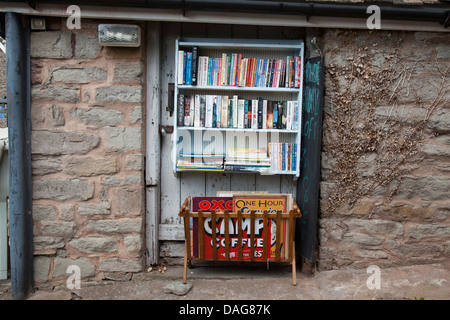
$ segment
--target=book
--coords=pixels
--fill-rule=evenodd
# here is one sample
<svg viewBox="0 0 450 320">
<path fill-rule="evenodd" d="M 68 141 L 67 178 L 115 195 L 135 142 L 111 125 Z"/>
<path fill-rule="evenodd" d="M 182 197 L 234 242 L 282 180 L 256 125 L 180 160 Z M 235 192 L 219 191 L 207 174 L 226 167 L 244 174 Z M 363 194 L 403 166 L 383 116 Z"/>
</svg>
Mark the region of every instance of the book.
<svg viewBox="0 0 450 320">
<path fill-rule="evenodd" d="M 295 59 L 295 69 L 294 86 L 295 88 L 299 88 L 300 87 L 301 75 L 301 58 L 300 56 L 296 56 Z"/>
<path fill-rule="evenodd" d="M 219 95 L 217 97 L 216 95 L 217 103 L 216 101 L 217 109 L 217 116 L 216 127 L 219 128 L 221 127 L 221 117 L 222 109 L 221 111 L 222 103 L 222 97 L 223 96 Z"/>
<path fill-rule="evenodd" d="M 228 96 L 223 96 L 222 98 L 221 117 L 221 127 L 223 128 L 227 128 L 228 126 L 228 108 L 229 100 Z"/>
<path fill-rule="evenodd" d="M 194 100 L 194 127 L 201 127 L 200 114 L 200 95 L 198 94 L 196 94 Z"/>
<path fill-rule="evenodd" d="M 193 127 L 194 126 L 195 108 L 195 96 L 193 95 L 191 95 L 190 100 L 190 105 L 189 122 L 189 126 Z"/>
<path fill-rule="evenodd" d="M 186 60 L 185 75 L 185 84 L 187 85 L 191 85 L 192 79 L 192 52 L 187 52 L 186 55 Z"/>
<path fill-rule="evenodd" d="M 183 74 L 185 69 L 184 62 L 184 52 L 183 50 L 179 50 L 178 52 L 178 56 L 177 77 L 177 82 L 179 85 L 183 85 Z"/>
<path fill-rule="evenodd" d="M 178 94 L 178 101 L 177 120 L 177 125 L 181 127 L 182 126 L 184 125 L 184 117 L 185 107 L 184 105 L 185 101 L 184 94 L 180 94 L 182 93 Z"/>
<path fill-rule="evenodd" d="M 212 96 L 212 127 L 215 128 L 217 127 L 217 96 Z"/>
<path fill-rule="evenodd" d="M 262 121 L 263 113 L 263 101 L 262 97 L 259 97 L 258 100 L 258 110 L 257 121 L 257 125 L 258 129 L 262 129 L 263 127 L 262 128 L 263 119 Z"/>
<path fill-rule="evenodd" d="M 292 104 L 292 130 L 298 130 L 299 128 L 299 114 L 298 101 L 293 101 Z"/>
<path fill-rule="evenodd" d="M 258 100 L 254 99 L 250 101 L 252 101 L 252 115 L 251 128 L 253 129 L 257 129 L 258 127 Z"/>
<path fill-rule="evenodd" d="M 273 101 L 267 101 L 267 129 L 273 129 Z"/>
<path fill-rule="evenodd" d="M 206 113 L 206 96 L 204 95 L 200 95 L 200 127 L 205 127 Z"/>
<path fill-rule="evenodd" d="M 234 103 L 234 99 L 230 98 L 232 99 L 228 99 L 229 102 L 228 107 L 228 128 L 233 128 L 234 121 L 233 118 Z"/>
<path fill-rule="evenodd" d="M 244 128 L 245 104 L 245 100 L 243 99 L 238 99 L 238 113 L 237 122 L 238 120 L 237 127 L 240 128 Z"/>
<path fill-rule="evenodd" d="M 263 104 L 262 119 L 262 128 L 264 129 L 268 129 L 267 122 L 267 105 L 268 101 L 267 100 L 263 100 Z"/>
<path fill-rule="evenodd" d="M 184 126 L 190 126 L 190 111 L 191 109 L 190 104 L 191 98 L 189 97 L 185 97 L 184 100 L 184 106 L 185 104 L 184 111 Z"/>
<path fill-rule="evenodd" d="M 191 85 L 197 85 L 198 67 L 198 47 L 196 46 L 195 45 L 192 49 L 192 61 L 191 80 Z"/>
<path fill-rule="evenodd" d="M 203 125 L 207 128 L 212 128 L 213 120 L 213 96 L 211 95 L 206 95 L 205 98 L 205 110 L 206 108 L 205 115 L 205 125 Z"/>
<path fill-rule="evenodd" d="M 238 97 L 237 95 L 233 95 L 233 103 L 232 114 L 233 124 L 233 128 L 238 128 Z"/>
</svg>

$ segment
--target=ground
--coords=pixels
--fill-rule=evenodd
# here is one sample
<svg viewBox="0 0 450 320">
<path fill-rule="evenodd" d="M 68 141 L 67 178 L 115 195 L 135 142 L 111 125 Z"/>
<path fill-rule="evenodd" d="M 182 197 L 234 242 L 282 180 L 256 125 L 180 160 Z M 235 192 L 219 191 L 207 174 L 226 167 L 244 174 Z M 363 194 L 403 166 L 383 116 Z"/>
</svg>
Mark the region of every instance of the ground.
<svg viewBox="0 0 450 320">
<path fill-rule="evenodd" d="M 187 283 L 193 287 L 182 296 L 167 292 L 167 285 L 182 286 L 183 269 L 179 266 L 168 266 L 165 272 L 161 273 L 155 268 L 150 272 L 134 274 L 130 281 L 81 282 L 81 289 L 68 290 L 65 284 L 55 288 L 51 291 L 37 290 L 28 298 L 32 300 L 70 300 L 74 299 L 93 300 L 206 300 L 229 299 L 252 300 L 323 300 L 345 299 L 380 300 L 450 299 L 450 264 L 434 264 L 384 268 L 380 268 L 379 289 L 375 288 L 377 283 L 373 277 L 377 273 L 370 269 L 321 271 L 314 274 L 297 273 L 297 285 L 293 286 L 290 266 L 270 264 L 269 270 L 260 264 L 239 269 L 236 265 L 220 266 L 195 266 L 188 270 Z M 0 300 L 11 300 L 10 280 L 0 281 Z"/>
</svg>

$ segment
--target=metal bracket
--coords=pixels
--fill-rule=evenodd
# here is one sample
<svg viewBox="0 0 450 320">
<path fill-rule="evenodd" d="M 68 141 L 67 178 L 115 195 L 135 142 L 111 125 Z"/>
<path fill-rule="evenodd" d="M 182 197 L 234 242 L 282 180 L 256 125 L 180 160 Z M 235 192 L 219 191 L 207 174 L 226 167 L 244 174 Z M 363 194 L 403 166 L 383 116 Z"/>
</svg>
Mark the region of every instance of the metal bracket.
<svg viewBox="0 0 450 320">
<path fill-rule="evenodd" d="M 174 127 L 170 125 L 160 125 L 159 128 L 162 135 L 164 136 L 168 134 L 172 134 L 174 130 Z"/>
<path fill-rule="evenodd" d="M 168 86 L 168 104 L 166 108 L 166 112 L 167 110 L 170 114 L 170 116 L 173 116 L 174 108 L 174 94 L 175 88 L 174 83 L 169 83 Z"/>
</svg>

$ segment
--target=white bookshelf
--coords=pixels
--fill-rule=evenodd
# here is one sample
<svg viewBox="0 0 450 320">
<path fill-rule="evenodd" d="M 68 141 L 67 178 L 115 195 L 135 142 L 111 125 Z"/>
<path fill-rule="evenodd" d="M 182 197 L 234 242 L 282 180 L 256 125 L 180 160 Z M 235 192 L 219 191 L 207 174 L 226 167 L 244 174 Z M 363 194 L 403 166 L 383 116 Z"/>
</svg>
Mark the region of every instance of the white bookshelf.
<svg viewBox="0 0 450 320">
<path fill-rule="evenodd" d="M 202 172 L 180 170 L 176 167 L 179 157 L 179 153 L 188 150 L 195 153 L 211 152 L 216 153 L 226 153 L 228 147 L 252 147 L 265 145 L 266 150 L 269 142 L 295 143 L 297 147 L 295 170 L 272 170 L 259 172 L 263 175 L 292 175 L 295 180 L 300 176 L 302 95 L 303 89 L 303 71 L 304 45 L 302 40 L 271 40 L 237 39 L 185 38 L 177 38 L 175 45 L 175 76 L 173 148 L 172 157 L 174 173 L 185 172 Z M 219 59 L 222 53 L 242 53 L 242 57 L 250 57 L 262 59 L 284 59 L 288 56 L 301 56 L 301 75 L 299 88 L 274 87 L 207 86 L 178 84 L 178 50 L 190 51 L 194 46 L 198 47 L 198 56 L 207 56 Z M 229 96 L 238 95 L 240 99 L 256 99 L 260 96 L 267 100 L 298 101 L 298 130 L 241 128 L 221 128 L 182 126 L 177 126 L 178 110 L 178 99 L 179 93 L 186 95 L 200 94 L 205 95 L 225 95 Z M 222 172 L 240 173 L 241 171 L 226 171 Z"/>
</svg>

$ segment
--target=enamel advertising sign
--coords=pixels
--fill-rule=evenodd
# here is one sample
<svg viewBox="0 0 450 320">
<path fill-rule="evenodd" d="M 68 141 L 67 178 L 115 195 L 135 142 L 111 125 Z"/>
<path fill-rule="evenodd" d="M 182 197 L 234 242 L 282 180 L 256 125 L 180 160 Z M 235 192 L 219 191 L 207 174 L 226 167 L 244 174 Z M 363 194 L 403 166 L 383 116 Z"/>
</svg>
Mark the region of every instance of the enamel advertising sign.
<svg viewBox="0 0 450 320">
<path fill-rule="evenodd" d="M 192 197 L 192 211 L 196 212 L 200 209 L 204 212 L 211 212 L 212 209 L 219 213 L 227 209 L 230 213 L 239 210 L 243 213 L 250 213 L 252 209 L 257 213 L 263 213 L 265 209 L 270 213 L 275 213 L 279 210 L 286 213 L 288 210 L 288 200 L 286 195 L 254 195 L 246 196 L 242 195 L 231 197 Z M 254 221 L 254 260 L 263 260 L 264 241 L 263 236 L 264 218 L 256 218 Z M 238 260 L 239 249 L 238 232 L 239 232 L 237 218 L 230 218 L 228 226 L 229 234 L 229 256 L 230 260 Z M 251 260 L 251 218 L 242 218 L 242 260 Z M 206 218 L 203 222 L 203 241 L 204 259 L 208 260 L 213 258 L 213 242 L 212 238 L 213 234 L 211 218 Z M 226 259 L 225 230 L 224 218 L 216 218 L 216 237 L 217 259 L 222 260 Z M 267 219 L 267 239 L 267 250 L 269 259 L 275 258 L 276 229 L 277 227 L 275 219 Z M 192 254 L 193 258 L 199 258 L 198 219 L 194 217 L 192 225 Z M 281 250 L 280 254 L 281 258 L 285 257 L 286 247 L 285 249 L 287 226 L 286 219 L 282 219 L 281 226 Z"/>
</svg>

